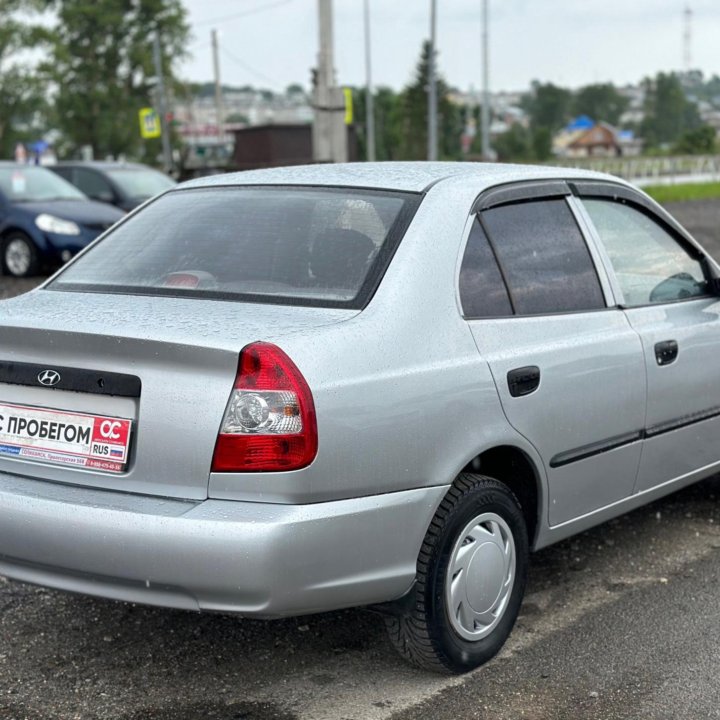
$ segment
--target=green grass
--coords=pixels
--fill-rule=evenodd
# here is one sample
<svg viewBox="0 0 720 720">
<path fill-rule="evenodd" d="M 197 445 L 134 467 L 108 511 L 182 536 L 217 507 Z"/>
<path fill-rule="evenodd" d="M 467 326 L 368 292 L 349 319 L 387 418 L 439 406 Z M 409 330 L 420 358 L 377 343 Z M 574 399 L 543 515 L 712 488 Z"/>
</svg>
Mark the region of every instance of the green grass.
<svg viewBox="0 0 720 720">
<path fill-rule="evenodd" d="M 675 202 L 693 200 L 720 198 L 720 182 L 709 182 L 707 183 L 692 183 L 662 186 L 660 185 L 643 187 L 643 190 L 659 203 Z"/>
</svg>

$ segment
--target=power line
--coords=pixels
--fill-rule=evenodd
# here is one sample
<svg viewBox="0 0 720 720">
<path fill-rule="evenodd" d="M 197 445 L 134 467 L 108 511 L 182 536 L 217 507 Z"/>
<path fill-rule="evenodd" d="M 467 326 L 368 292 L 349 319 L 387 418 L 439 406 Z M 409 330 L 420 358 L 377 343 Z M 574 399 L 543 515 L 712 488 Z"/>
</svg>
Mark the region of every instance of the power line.
<svg viewBox="0 0 720 720">
<path fill-rule="evenodd" d="M 279 83 L 275 79 L 271 78 L 257 70 L 247 63 L 234 55 L 225 48 L 221 46 L 220 47 L 221 52 L 231 60 L 258 78 L 275 86 L 279 86 Z"/>
<path fill-rule="evenodd" d="M 260 6 L 241 12 L 199 21 L 195 22 L 194 25 L 199 26 L 220 23 L 235 19 L 252 15 L 289 4 L 295 0 L 275 0 L 277 1 L 266 5 Z"/>
</svg>

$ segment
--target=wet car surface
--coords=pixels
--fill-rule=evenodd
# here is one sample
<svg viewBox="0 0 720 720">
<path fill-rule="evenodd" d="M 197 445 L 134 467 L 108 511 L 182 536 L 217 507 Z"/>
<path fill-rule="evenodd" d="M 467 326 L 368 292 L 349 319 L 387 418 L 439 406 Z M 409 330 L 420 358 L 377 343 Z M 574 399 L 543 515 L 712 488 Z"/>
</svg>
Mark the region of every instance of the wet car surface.
<svg viewBox="0 0 720 720">
<path fill-rule="evenodd" d="M 236 718 L 457 718 L 671 718 L 681 706 L 689 717 L 717 717 L 718 698 L 715 677 L 720 596 L 719 480 L 711 479 L 535 554 L 527 594 L 516 631 L 498 659 L 462 680 L 446 680 L 405 666 L 388 644 L 380 619 L 360 609 L 271 623 L 148 608 L 81 597 L 0 580 L 0 715 L 12 718 L 142 720 Z M 671 207 L 673 212 L 718 259 L 720 203 L 708 202 Z M 2 278 L 3 293 L 14 294 L 34 282 Z"/>
</svg>

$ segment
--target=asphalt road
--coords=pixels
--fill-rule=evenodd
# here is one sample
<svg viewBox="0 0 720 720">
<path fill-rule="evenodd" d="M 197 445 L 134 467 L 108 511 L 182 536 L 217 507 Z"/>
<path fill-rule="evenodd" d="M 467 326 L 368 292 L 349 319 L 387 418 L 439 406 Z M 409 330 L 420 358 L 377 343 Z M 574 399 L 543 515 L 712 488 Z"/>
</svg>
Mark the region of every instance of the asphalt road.
<svg viewBox="0 0 720 720">
<path fill-rule="evenodd" d="M 713 256 L 720 263 L 720 200 L 698 200 L 693 201 L 674 203 L 667 203 L 665 207 L 682 225 L 690 231 L 693 235 Z"/>
<path fill-rule="evenodd" d="M 161 610 L 64 594 L 0 579 L 0 720 L 327 720 L 511 718 L 549 719 L 622 718 L 720 718 L 720 685 L 716 668 L 720 659 L 720 478 L 714 478 L 533 555 L 527 595 L 517 627 L 503 651 L 494 661 L 463 679 L 439 677 L 408 668 L 391 650 L 380 619 L 362 609 L 271 623 Z M 678 218 L 720 258 L 720 203 L 702 202 L 672 208 Z M 9 296 L 33 284 L 0 279 L 0 293 Z"/>
</svg>

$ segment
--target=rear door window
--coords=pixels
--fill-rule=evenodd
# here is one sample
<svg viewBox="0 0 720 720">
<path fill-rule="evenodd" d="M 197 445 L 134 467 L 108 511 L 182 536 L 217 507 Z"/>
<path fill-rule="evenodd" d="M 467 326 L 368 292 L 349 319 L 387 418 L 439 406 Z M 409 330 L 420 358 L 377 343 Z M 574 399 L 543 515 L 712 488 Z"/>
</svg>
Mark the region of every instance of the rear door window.
<svg viewBox="0 0 720 720">
<path fill-rule="evenodd" d="M 67 290 L 206 297 L 276 303 L 359 308 L 365 305 L 383 274 L 422 196 L 410 193 L 348 189 L 257 187 L 223 187 L 183 190 L 167 193 L 108 233 L 106 237 L 59 275 L 49 288 Z"/>
<path fill-rule="evenodd" d="M 474 318 L 495 317 L 512 315 L 513 312 L 508 293 L 497 263 L 485 233 L 478 219 L 475 219 L 469 236 L 460 271 L 459 286 L 461 302 L 464 316 L 469 319 Z"/>
<path fill-rule="evenodd" d="M 596 270 L 584 238 L 565 199 L 546 199 L 539 201 L 520 202 L 491 208 L 482 212 L 482 221 L 505 277 L 515 312 L 519 315 L 584 311 L 600 309 L 606 305 Z"/>
</svg>

